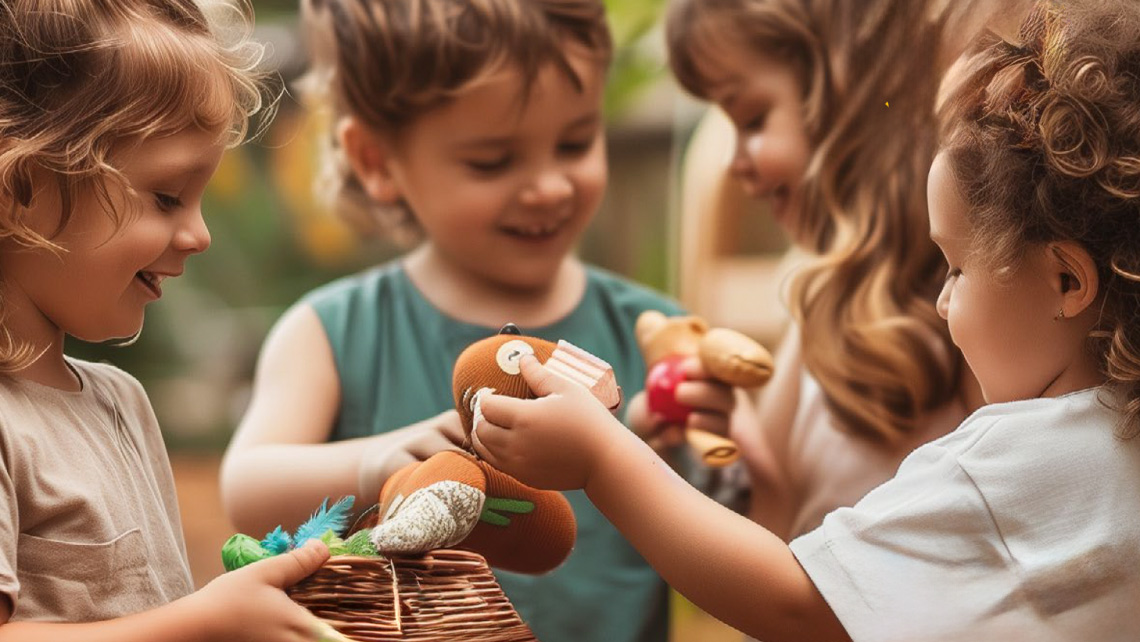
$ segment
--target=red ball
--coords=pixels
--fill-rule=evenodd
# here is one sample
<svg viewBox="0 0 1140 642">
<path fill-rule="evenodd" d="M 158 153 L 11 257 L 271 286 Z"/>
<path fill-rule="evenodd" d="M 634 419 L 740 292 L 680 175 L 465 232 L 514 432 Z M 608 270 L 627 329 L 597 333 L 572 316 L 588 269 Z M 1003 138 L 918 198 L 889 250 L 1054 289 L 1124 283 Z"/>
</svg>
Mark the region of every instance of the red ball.
<svg viewBox="0 0 1140 642">
<path fill-rule="evenodd" d="M 684 425 L 692 409 L 676 401 L 675 390 L 677 385 L 685 380 L 682 365 L 686 357 L 682 355 L 672 355 L 661 360 L 649 370 L 646 382 L 647 403 L 650 412 L 661 416 L 670 424 Z"/>
</svg>

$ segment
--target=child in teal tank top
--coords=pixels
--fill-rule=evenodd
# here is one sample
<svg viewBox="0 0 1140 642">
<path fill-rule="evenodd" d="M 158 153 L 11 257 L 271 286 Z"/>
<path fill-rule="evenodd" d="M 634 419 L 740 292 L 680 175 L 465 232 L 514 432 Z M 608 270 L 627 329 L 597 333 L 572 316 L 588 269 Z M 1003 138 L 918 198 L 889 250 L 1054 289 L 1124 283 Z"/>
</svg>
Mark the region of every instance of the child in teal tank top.
<svg viewBox="0 0 1140 642">
<path fill-rule="evenodd" d="M 225 458 L 222 477 L 226 509 L 240 532 L 261 532 L 281 523 L 299 523 L 324 496 L 376 497 L 384 480 L 403 465 L 462 445 L 463 434 L 451 395 L 452 366 L 463 348 L 511 321 L 529 335 L 572 342 L 611 363 L 629 400 L 642 389 L 646 372 L 632 332 L 637 316 L 646 309 L 680 312 L 670 300 L 578 261 L 572 250 L 601 202 L 607 179 L 601 98 L 612 47 L 601 0 L 304 0 L 302 13 L 315 57 L 308 87 L 312 96 L 329 104 L 335 116 L 334 149 L 340 182 L 339 209 L 367 231 L 416 238 L 418 245 L 400 260 L 333 283 L 313 292 L 283 316 L 266 341 L 257 371 L 251 403 Z M 664 583 L 581 493 L 568 493 L 579 526 L 576 548 L 564 565 L 542 577 L 498 573 L 507 596 L 541 641 L 664 642 L 667 638 L 667 593 Z M 717 408 L 727 391 L 694 381 L 687 399 L 696 408 Z M 645 412 L 634 410 L 628 422 L 644 429 L 652 422 Z"/>
</svg>

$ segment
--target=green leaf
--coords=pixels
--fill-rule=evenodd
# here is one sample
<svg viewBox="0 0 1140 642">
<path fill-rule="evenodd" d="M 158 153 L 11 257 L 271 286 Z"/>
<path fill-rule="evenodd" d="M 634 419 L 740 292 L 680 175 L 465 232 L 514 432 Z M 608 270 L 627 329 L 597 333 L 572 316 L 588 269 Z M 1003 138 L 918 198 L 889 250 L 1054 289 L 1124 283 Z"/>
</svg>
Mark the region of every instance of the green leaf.
<svg viewBox="0 0 1140 642">
<path fill-rule="evenodd" d="M 259 541 L 252 537 L 239 533 L 230 537 L 222 548 L 222 561 L 226 571 L 232 571 L 252 563 L 272 556 L 273 555 L 262 547 Z"/>
</svg>

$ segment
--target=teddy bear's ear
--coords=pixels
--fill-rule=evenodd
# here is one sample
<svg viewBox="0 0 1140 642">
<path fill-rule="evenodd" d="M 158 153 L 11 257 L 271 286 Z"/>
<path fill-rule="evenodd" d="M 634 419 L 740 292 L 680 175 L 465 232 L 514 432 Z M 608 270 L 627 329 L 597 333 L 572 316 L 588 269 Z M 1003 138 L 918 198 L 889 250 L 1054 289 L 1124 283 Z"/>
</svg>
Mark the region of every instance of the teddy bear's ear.
<svg viewBox="0 0 1140 642">
<path fill-rule="evenodd" d="M 708 323 L 703 318 L 695 316 L 691 316 L 686 318 L 693 333 L 698 336 L 704 335 L 709 329 Z"/>
<path fill-rule="evenodd" d="M 647 310 L 639 315 L 635 325 L 635 336 L 643 351 L 654 334 L 667 324 L 668 320 L 666 316 L 661 312 L 656 310 Z"/>
</svg>

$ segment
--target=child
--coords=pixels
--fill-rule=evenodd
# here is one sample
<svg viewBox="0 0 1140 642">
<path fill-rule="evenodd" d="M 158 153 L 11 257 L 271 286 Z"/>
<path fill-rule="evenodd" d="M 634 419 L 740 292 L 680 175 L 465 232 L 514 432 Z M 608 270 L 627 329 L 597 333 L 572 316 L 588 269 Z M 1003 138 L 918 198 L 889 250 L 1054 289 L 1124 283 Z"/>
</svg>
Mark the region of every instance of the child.
<svg viewBox="0 0 1140 642">
<path fill-rule="evenodd" d="M 161 297 L 163 282 L 182 273 L 187 258 L 206 249 L 210 240 L 200 209 L 203 191 L 225 148 L 243 139 L 248 118 L 260 108 L 259 84 L 249 71 L 261 51 L 249 43 L 225 44 L 217 39 L 200 6 L 189 0 L 78 2 L 58 0 L 6 0 L 0 10 L 0 408 L 0 640 L 70 641 L 319 640 L 319 621 L 281 592 L 319 567 L 329 555 L 320 545 L 220 578 L 193 595 L 171 472 L 155 417 L 137 380 L 112 366 L 67 358 L 63 349 L 67 334 L 93 342 L 132 336 L 141 331 L 145 306 Z"/>
<path fill-rule="evenodd" d="M 1085 3 L 1041 3 L 1024 23 L 1022 46 L 996 40 L 980 53 L 950 106 L 950 132 L 929 176 L 931 232 L 951 266 L 937 306 L 978 379 L 987 405 L 948 435 L 918 448 L 903 462 L 896 476 L 853 506 L 829 513 L 821 527 L 787 545 L 769 531 L 705 499 L 677 478 L 642 443 L 623 434 L 597 402 L 531 359 L 523 359 L 522 374 L 543 398 L 528 401 L 493 395 L 479 397 L 484 420 L 475 428 L 475 447 L 488 461 L 533 486 L 583 489 L 673 586 L 719 618 L 765 640 L 1135 640 L 1140 634 L 1140 523 L 1132 509 L 1140 499 L 1140 341 L 1140 14 L 1132 0 L 1098 0 Z"/>
<path fill-rule="evenodd" d="M 949 2 L 941 14 L 920 0 L 672 0 L 666 26 L 671 69 L 686 90 L 721 107 L 737 128 L 737 144 L 730 171 L 750 196 L 769 203 L 772 214 L 795 244 L 815 255 L 791 279 L 789 305 L 795 323 L 777 351 L 773 378 L 751 402 L 738 404 L 731 425 L 751 480 L 751 505 L 748 515 L 788 541 L 816 527 L 831 509 L 850 505 L 894 474 L 900 461 L 914 448 L 953 429 L 979 401 L 974 384 L 934 307 L 945 266 L 928 236 L 924 185 L 935 144 L 934 104 L 940 76 L 959 44 L 947 41 L 969 28 L 966 21 L 990 10 L 987 2 Z"/>
<path fill-rule="evenodd" d="M 464 444 L 451 393 L 452 367 L 462 349 L 513 321 L 525 334 L 550 340 L 565 339 L 611 363 L 627 397 L 641 389 L 646 373 L 633 333 L 636 317 L 647 308 L 677 314 L 672 302 L 577 260 L 571 250 L 598 208 L 607 182 L 601 94 L 612 47 L 601 0 L 310 0 L 302 7 L 314 57 L 309 89 L 333 110 L 341 211 L 383 233 L 417 234 L 422 241 L 407 256 L 316 290 L 286 313 L 268 338 L 258 366 L 251 404 L 227 452 L 221 479 L 227 512 L 241 531 L 257 532 L 300 520 L 323 497 L 350 494 L 375 501 L 382 483 L 403 465 Z M 497 573 L 508 597 L 542 642 L 666 640 L 667 589 L 655 572 L 579 492 L 568 495 L 578 523 L 577 543 L 566 564 L 544 577 Z"/>
</svg>

